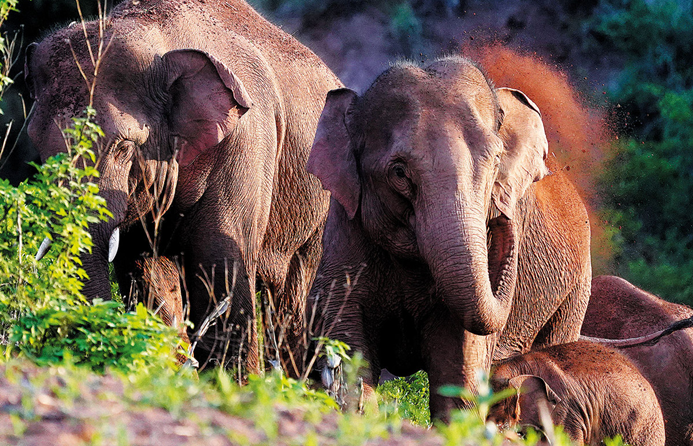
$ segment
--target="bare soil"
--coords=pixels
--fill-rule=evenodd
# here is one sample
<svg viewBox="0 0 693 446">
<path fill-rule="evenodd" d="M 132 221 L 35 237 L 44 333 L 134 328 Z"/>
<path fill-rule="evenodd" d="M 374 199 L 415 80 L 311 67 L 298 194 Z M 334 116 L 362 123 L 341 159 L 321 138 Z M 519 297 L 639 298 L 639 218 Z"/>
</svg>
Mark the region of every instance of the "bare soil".
<svg viewBox="0 0 693 446">
<path fill-rule="evenodd" d="M 149 405 L 143 396 L 125 391 L 121 380 L 113 376 L 90 376 L 77 386 L 65 380 L 58 368 L 45 380 L 36 378 L 45 372 L 36 367 L 23 364 L 20 370 L 10 370 L 0 365 L 0 444 L 32 446 L 70 446 L 100 444 L 108 445 L 125 444 L 136 446 L 167 446 L 197 444 L 212 446 L 247 444 L 302 445 L 311 437 L 321 445 L 342 444 L 336 436 L 338 419 L 338 413 L 326 414 L 319 423 L 307 419 L 303 411 L 285 407 L 276 407 L 278 436 L 270 438 L 253 420 L 234 416 L 206 406 L 187 403 L 171 411 Z M 399 432 L 390 432 L 387 438 L 379 438 L 366 443 L 370 445 L 442 445 L 444 440 L 433 431 L 405 423 Z"/>
</svg>

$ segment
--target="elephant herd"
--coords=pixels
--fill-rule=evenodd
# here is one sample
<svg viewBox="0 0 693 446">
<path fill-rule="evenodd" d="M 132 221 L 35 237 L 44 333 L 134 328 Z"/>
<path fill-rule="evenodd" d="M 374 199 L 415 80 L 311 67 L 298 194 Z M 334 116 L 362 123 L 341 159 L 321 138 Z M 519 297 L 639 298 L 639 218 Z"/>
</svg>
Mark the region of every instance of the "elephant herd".
<svg viewBox="0 0 693 446">
<path fill-rule="evenodd" d="M 681 330 L 656 344 L 619 351 L 579 338 L 583 335 L 617 339 L 643 336 L 693 314 L 689 308 L 665 302 L 615 277 L 592 278 L 589 222 L 586 207 L 548 146 L 539 107 L 520 90 L 495 86 L 478 65 L 462 56 L 443 57 L 425 66 L 404 62 L 387 69 L 360 95 L 344 86 L 316 55 L 239 0 L 128 0 L 118 5 L 102 22 L 72 23 L 27 48 L 25 76 L 35 102 L 27 131 L 44 159 L 66 149 L 60 128 L 91 103 L 106 135 L 98 163 L 100 192 L 114 218 L 89 228 L 95 247 L 81 259 L 89 278 L 82 291 L 89 298 L 110 298 L 108 262 L 112 259 L 122 294 L 147 296 L 172 325 L 189 318 L 195 358 L 203 364 L 239 365 L 247 374 L 261 371 L 256 319 L 260 312 L 276 343 L 267 347 L 289 375 L 304 376 L 311 363 L 329 385 L 335 363 L 314 358 L 316 336 L 343 341 L 365 357 L 364 394 L 371 398 L 382 368 L 403 376 L 425 369 L 430 379 L 432 416 L 445 419 L 450 410 L 468 403 L 435 393 L 440 384 L 455 384 L 475 390 L 477 369 L 494 370 L 494 388 L 516 387 L 520 393 L 494 408 L 491 416 L 500 423 L 537 425 L 542 406 L 578 442 L 597 445 L 604 436 L 622 435 L 632 445 L 666 444 L 670 445 L 693 444 L 693 338 Z M 102 38 L 109 44 L 94 76 L 90 49 Z"/>
</svg>

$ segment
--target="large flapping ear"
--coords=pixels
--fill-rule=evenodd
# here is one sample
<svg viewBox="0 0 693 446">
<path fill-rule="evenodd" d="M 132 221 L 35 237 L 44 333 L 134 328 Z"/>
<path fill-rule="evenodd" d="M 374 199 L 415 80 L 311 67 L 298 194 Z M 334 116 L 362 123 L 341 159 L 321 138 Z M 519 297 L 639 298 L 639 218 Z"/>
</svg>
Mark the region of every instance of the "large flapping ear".
<svg viewBox="0 0 693 446">
<path fill-rule="evenodd" d="M 330 91 L 327 96 L 326 103 L 319 120 L 316 135 L 306 167 L 307 171 L 318 177 L 325 189 L 330 191 L 333 197 L 344 207 L 349 219 L 353 219 L 358 209 L 360 198 L 360 185 L 355 157 L 346 121 L 347 115 L 350 107 L 357 96 L 355 92 L 349 89 L 343 88 Z"/>
<path fill-rule="evenodd" d="M 165 88 L 169 95 L 168 112 L 172 137 L 176 139 L 175 146 L 180 152 L 178 159 L 182 167 L 190 164 L 204 151 L 217 145 L 229 132 L 234 126 L 239 118 L 252 106 L 252 101 L 243 84 L 231 70 L 212 56 L 202 51 L 191 49 L 169 51 L 162 57 L 167 77 Z"/>
<path fill-rule="evenodd" d="M 560 398 L 553 390 L 541 377 L 534 375 L 519 375 L 509 380 L 509 384 L 518 391 L 517 408 L 519 416 L 520 424 L 533 426 L 541 429 L 548 423 L 552 423 L 551 414 L 556 406 L 561 400 Z M 542 414 L 542 409 L 546 412 Z"/>
<path fill-rule="evenodd" d="M 492 194 L 495 203 L 499 210 L 509 218 L 513 218 L 513 213 L 518 199 L 522 197 L 532 182 L 538 181 L 549 173 L 545 161 L 548 154 L 548 144 L 539 109 L 530 99 L 518 90 L 507 88 L 498 88 L 497 94 L 504 116 L 499 132 L 505 148 L 502 157 L 498 176 L 494 185 Z"/>
</svg>

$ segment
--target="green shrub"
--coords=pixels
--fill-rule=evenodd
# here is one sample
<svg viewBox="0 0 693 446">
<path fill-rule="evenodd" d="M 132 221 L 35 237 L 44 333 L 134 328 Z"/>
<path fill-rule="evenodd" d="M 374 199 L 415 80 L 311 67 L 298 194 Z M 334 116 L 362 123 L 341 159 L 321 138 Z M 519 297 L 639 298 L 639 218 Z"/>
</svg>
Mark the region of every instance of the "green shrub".
<svg viewBox="0 0 693 446">
<path fill-rule="evenodd" d="M 21 317 L 16 321 L 9 340 L 12 345 L 16 345 L 21 352 L 39 365 L 59 364 L 68 359 L 77 365 L 83 365 L 96 372 L 103 373 L 106 368 L 143 373 L 147 372 L 148 367 L 165 365 L 174 360 L 173 349 L 177 342 L 177 333 L 157 318 L 149 314 L 144 306 L 140 303 L 134 312 L 125 312 L 121 303 L 96 300 L 90 305 L 75 305 L 68 308 L 47 307 Z"/>
<path fill-rule="evenodd" d="M 409 377 L 400 377 L 382 384 L 377 388 L 377 392 L 381 401 L 382 410 L 410 421 L 415 424 L 427 427 L 431 425 L 429 406 L 429 383 L 427 373 L 420 371 Z"/>
<path fill-rule="evenodd" d="M 121 303 L 97 301 L 88 304 L 81 294 L 82 282 L 87 277 L 79 258 L 81 254 L 91 250 L 92 244 L 87 225 L 111 218 L 104 199 L 98 196 L 98 188 L 94 181 L 98 175 L 93 148 L 103 134 L 93 121 L 95 111 L 90 108 L 83 117 L 73 118 L 73 126 L 63 131 L 70 150 L 49 159 L 42 165 L 33 181 L 25 181 L 15 188 L 6 181 L 0 181 L 0 304 L 0 322 L 7 355 L 14 353 L 29 357 L 40 365 L 55 364 L 68 359 L 78 365 L 84 365 L 99 373 L 109 366 L 124 371 L 133 370 L 146 371 L 146 366 L 171 364 L 177 340 L 177 332 L 139 306 L 135 312 L 125 312 Z M 53 240 L 50 250 L 41 261 L 36 261 L 35 256 L 41 242 L 47 237 Z"/>
<path fill-rule="evenodd" d="M 89 111 L 86 117 L 74 119 L 74 128 L 66 130 L 66 135 L 71 141 L 71 150 L 48 159 L 39 169 L 34 181 L 25 181 L 15 188 L 5 180 L 0 180 L 0 299 L 0 304 L 5 309 L 3 316 L 10 312 L 34 311 L 50 306 L 85 302 L 80 292 L 86 274 L 81 267 L 79 255 L 91 249 L 91 237 L 87 230 L 88 225 L 108 218 L 112 215 L 106 208 L 105 200 L 97 195 L 98 189 L 93 180 L 99 173 L 93 166 L 95 159 L 91 149 L 102 133 L 91 121 L 94 111 Z M 42 241 L 47 237 L 53 240 L 52 247 L 40 264 L 34 258 Z"/>
</svg>

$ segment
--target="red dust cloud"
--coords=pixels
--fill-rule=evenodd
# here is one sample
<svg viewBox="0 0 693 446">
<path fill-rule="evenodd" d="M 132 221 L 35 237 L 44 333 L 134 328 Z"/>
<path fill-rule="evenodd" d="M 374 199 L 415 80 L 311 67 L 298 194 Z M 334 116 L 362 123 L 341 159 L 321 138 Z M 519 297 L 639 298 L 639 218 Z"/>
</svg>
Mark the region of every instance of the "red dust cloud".
<svg viewBox="0 0 693 446">
<path fill-rule="evenodd" d="M 511 87 L 522 91 L 537 104 L 541 112 L 549 145 L 550 152 L 555 154 L 559 163 L 569 176 L 579 191 L 588 208 L 592 231 L 592 247 L 593 265 L 598 272 L 607 272 L 612 262 L 612 250 L 605 233 L 603 225 L 594 210 L 599 205 L 596 194 L 596 179 L 612 146 L 613 135 L 608 125 L 605 111 L 588 106 L 585 102 L 570 84 L 566 75 L 556 68 L 550 66 L 535 55 L 525 54 L 498 44 L 466 48 L 464 53 L 481 64 L 497 87 Z"/>
</svg>

